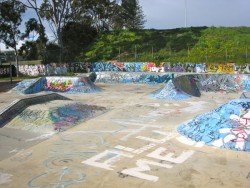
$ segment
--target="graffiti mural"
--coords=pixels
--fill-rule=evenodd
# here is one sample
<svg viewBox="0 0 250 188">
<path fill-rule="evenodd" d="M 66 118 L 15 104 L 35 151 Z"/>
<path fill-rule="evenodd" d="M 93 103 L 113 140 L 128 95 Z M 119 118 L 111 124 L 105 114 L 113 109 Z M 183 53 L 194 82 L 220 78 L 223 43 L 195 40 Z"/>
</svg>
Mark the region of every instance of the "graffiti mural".
<svg viewBox="0 0 250 188">
<path fill-rule="evenodd" d="M 195 67 L 195 72 L 198 73 L 205 73 L 206 71 L 206 64 L 196 64 Z"/>
<path fill-rule="evenodd" d="M 75 93 L 90 93 L 100 91 L 100 89 L 95 86 L 88 78 L 84 77 L 46 77 L 46 83 L 43 90 L 48 91 L 60 92 Z"/>
<path fill-rule="evenodd" d="M 46 72 L 45 65 L 20 65 L 19 68 L 19 72 L 24 75 L 32 76 L 45 75 Z"/>
<path fill-rule="evenodd" d="M 220 73 L 233 74 L 234 72 L 235 65 L 232 63 L 219 63 L 221 64 L 217 63 L 218 64 L 212 63 L 214 64 L 210 63 L 208 64 L 207 65 L 207 69 L 208 73 Z"/>
<path fill-rule="evenodd" d="M 223 74 L 212 74 L 208 75 L 196 75 L 194 76 L 198 83 L 198 88 L 199 86 L 200 90 L 207 91 L 220 91 L 233 92 L 240 91 L 241 89 L 241 78 L 242 77 L 238 76 Z"/>
<path fill-rule="evenodd" d="M 218 73 L 231 74 L 235 72 L 240 73 L 250 73 L 249 69 L 249 65 L 242 65 L 238 66 L 233 63 L 208 63 L 210 64 L 202 63 L 162 63 L 159 65 L 157 65 L 153 62 L 125 62 L 112 61 L 108 62 L 94 62 L 90 63 L 86 62 L 76 62 L 65 64 L 57 64 L 53 63 L 45 65 L 19 65 L 19 72 L 24 75 L 33 76 L 38 76 L 49 75 L 47 76 L 56 75 L 64 75 L 70 72 L 78 73 L 89 72 L 105 72 L 109 71 L 114 72 L 185 72 L 206 73 L 204 72 L 213 73 Z M 0 69 L 0 74 L 8 74 L 9 76 L 9 71 L 5 68 L 6 69 Z"/>
<path fill-rule="evenodd" d="M 178 132 L 188 138 L 196 142 L 203 142 L 208 145 L 223 148 L 234 150 L 250 152 L 250 99 L 238 99 L 230 102 L 212 111 L 198 116 L 186 124 L 183 124 L 178 127 Z"/>
<path fill-rule="evenodd" d="M 53 107 L 48 109 L 47 108 L 38 110 L 30 108 L 25 109 L 22 113 L 18 115 L 15 119 L 6 126 L 8 127 L 25 130 L 33 132 L 44 133 L 52 133 L 56 131 L 63 131 L 71 127 L 76 125 L 85 120 L 96 116 L 106 112 L 106 108 L 103 107 L 86 105 L 81 103 L 68 103 L 68 104 L 60 106 Z"/>
<path fill-rule="evenodd" d="M 116 71 L 125 72 L 158 72 L 159 70 L 159 68 L 157 68 L 156 64 L 151 62 L 147 63 L 148 62 L 125 62 L 127 63 L 119 62 L 96 62 L 91 64 L 91 71 L 94 72 L 102 72 L 111 71 L 118 72 Z"/>
<path fill-rule="evenodd" d="M 85 120 L 94 116 L 94 113 L 96 113 L 96 111 L 105 110 L 104 108 L 95 106 L 90 106 L 82 104 L 76 104 L 78 103 L 74 104 L 71 104 L 56 108 L 49 113 L 49 117 L 52 121 L 55 127 L 55 130 L 64 130 L 73 125 L 74 125 L 83 120 Z"/>
<path fill-rule="evenodd" d="M 24 80 L 17 85 L 14 89 L 14 90 L 22 93 L 29 94 L 36 93 L 42 91 L 65 92 L 70 93 L 91 93 L 98 92 L 101 90 L 91 82 L 88 77 L 43 77 L 41 78 L 28 80 Z"/>
<path fill-rule="evenodd" d="M 55 64 L 49 64 L 45 65 L 20 65 L 19 68 L 19 72 L 24 75 L 31 76 L 36 76 L 53 75 L 63 75 L 67 74 L 67 70 L 66 64 L 59 65 Z"/>
<path fill-rule="evenodd" d="M 175 75 L 172 73 L 163 74 L 145 73 L 136 73 L 112 72 L 97 72 L 97 77 L 96 82 L 99 83 L 140 83 L 153 84 L 162 83 L 166 83 L 170 80 L 174 78 Z"/>
<path fill-rule="evenodd" d="M 70 90 L 73 86 L 73 84 L 72 80 L 66 79 L 62 79 L 58 78 L 60 79 L 48 79 L 46 84 L 45 86 L 45 90 L 59 92 L 66 92 Z"/>
<path fill-rule="evenodd" d="M 164 71 L 165 72 L 186 72 L 186 68 L 184 68 L 189 66 L 190 65 L 182 64 L 176 63 L 178 64 L 163 63 Z"/>
</svg>

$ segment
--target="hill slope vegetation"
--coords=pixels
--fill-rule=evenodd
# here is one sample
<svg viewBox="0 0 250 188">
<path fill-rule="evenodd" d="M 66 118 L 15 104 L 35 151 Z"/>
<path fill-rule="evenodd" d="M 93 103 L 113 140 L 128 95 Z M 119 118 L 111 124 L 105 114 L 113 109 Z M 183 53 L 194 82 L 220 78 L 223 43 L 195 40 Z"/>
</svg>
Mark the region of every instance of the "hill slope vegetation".
<svg viewBox="0 0 250 188">
<path fill-rule="evenodd" d="M 183 28 L 167 30 L 145 30 L 131 31 L 127 30 L 115 31 L 104 33 L 98 36 L 94 42 L 90 45 L 88 49 L 81 53 L 80 60 L 89 61 L 105 61 L 109 60 L 132 61 L 143 61 L 166 62 L 235 62 L 240 64 L 250 62 L 250 27 L 218 28 L 213 27 L 209 28 L 205 27 L 192 27 L 190 28 Z"/>
</svg>

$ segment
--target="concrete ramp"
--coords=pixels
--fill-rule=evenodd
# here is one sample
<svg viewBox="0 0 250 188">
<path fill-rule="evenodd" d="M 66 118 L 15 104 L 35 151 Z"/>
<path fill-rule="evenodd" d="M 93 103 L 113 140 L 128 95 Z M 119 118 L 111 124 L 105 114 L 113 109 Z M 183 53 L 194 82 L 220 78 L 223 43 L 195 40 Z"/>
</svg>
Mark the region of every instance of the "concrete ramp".
<svg viewBox="0 0 250 188">
<path fill-rule="evenodd" d="M 25 98 L 14 101 L 7 107 L 0 112 L 0 128 L 4 127 L 5 125 L 20 113 L 26 108 L 29 106 L 37 104 L 39 104 L 54 100 L 71 100 L 69 99 L 56 93 L 50 93 L 52 94 L 48 94 L 30 97 Z"/>
<path fill-rule="evenodd" d="M 177 89 L 178 90 L 183 92 L 189 95 L 197 97 L 200 97 L 201 95 L 199 88 L 197 86 L 196 81 L 194 75 L 184 75 L 177 77 L 173 79 L 173 82 L 175 86 Z"/>
<path fill-rule="evenodd" d="M 43 91 L 57 92 L 68 93 L 90 93 L 99 92 L 101 89 L 96 86 L 92 83 L 88 77 L 41 77 L 41 78 L 29 80 L 25 80 L 19 83 L 14 89 L 16 91 L 26 94 L 30 94 L 37 93 Z"/>
<path fill-rule="evenodd" d="M 156 99 L 173 100 L 184 100 L 190 98 L 191 96 L 182 91 L 178 90 L 173 83 L 171 79 L 165 86 L 165 87 L 162 88 L 154 92 L 150 95 L 151 97 Z"/>
<path fill-rule="evenodd" d="M 216 109 L 204 114 L 202 114 L 189 121 L 188 123 L 180 125 L 178 128 L 178 132 L 186 138 L 196 142 L 200 145 L 205 144 L 216 147 L 234 150 L 250 152 L 250 116 L 250 99 L 237 99 L 223 105 Z"/>
<path fill-rule="evenodd" d="M 181 75 L 177 77 L 173 78 L 173 80 L 172 81 L 177 91 L 179 91 L 183 93 L 185 93 L 191 96 L 200 97 L 201 95 L 201 91 L 206 92 L 228 92 L 226 93 L 233 92 L 246 92 L 244 93 L 250 92 L 250 75 L 243 75 L 223 74 L 192 74 L 188 75 Z"/>
</svg>

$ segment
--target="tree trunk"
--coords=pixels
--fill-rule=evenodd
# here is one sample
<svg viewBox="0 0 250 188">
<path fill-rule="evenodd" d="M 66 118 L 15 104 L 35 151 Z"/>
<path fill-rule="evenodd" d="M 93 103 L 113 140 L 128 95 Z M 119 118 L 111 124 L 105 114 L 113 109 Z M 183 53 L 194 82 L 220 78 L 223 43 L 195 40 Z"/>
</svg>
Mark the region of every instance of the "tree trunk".
<svg viewBox="0 0 250 188">
<path fill-rule="evenodd" d="M 10 60 L 10 77 L 11 85 L 13 81 L 12 80 L 12 64 Z"/>
<path fill-rule="evenodd" d="M 16 76 L 19 77 L 19 62 L 17 49 L 15 49 L 15 55 L 16 69 Z"/>
<path fill-rule="evenodd" d="M 62 63 L 62 58 L 63 60 L 62 54 L 63 56 L 62 52 L 63 48 L 62 39 L 61 33 L 62 32 L 58 31 L 58 44 L 60 49 L 59 56 L 59 63 Z"/>
</svg>

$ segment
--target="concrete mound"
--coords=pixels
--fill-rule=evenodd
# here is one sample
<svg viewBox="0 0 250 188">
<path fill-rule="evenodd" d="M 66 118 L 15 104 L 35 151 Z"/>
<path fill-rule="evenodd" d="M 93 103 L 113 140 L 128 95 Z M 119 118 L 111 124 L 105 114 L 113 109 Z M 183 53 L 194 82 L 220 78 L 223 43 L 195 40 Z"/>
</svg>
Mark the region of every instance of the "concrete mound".
<svg viewBox="0 0 250 188">
<path fill-rule="evenodd" d="M 43 91 L 61 92 L 68 93 L 90 93 L 99 92 L 101 88 L 99 88 L 92 83 L 88 77 L 44 77 L 40 78 L 31 80 L 25 80 L 19 83 L 14 89 L 14 90 L 22 93 L 27 94 L 37 93 Z"/>
<path fill-rule="evenodd" d="M 198 142 L 202 142 L 208 145 L 223 148 L 240 151 L 250 152 L 250 99 L 238 99 L 229 102 L 216 109 L 204 114 L 198 116 L 192 120 L 185 124 L 180 125 L 178 128 L 178 132 L 188 138 L 194 141 Z"/>
<path fill-rule="evenodd" d="M 175 100 L 184 100 L 190 98 L 191 96 L 182 91 L 181 91 L 177 89 L 176 88 L 171 79 L 165 86 L 165 87 L 159 90 L 158 90 L 152 94 L 151 93 L 151 97 L 158 99 Z"/>
<path fill-rule="evenodd" d="M 61 100 L 60 103 L 54 101 L 44 104 L 39 104 L 30 106 L 24 110 L 5 126 L 5 128 L 9 128 L 27 131 L 30 132 L 42 134 L 53 134 L 59 131 L 63 131 L 68 129 L 84 121 L 102 114 L 106 112 L 106 108 L 97 106 L 87 105 L 80 102 L 72 101 L 65 101 Z"/>
</svg>

